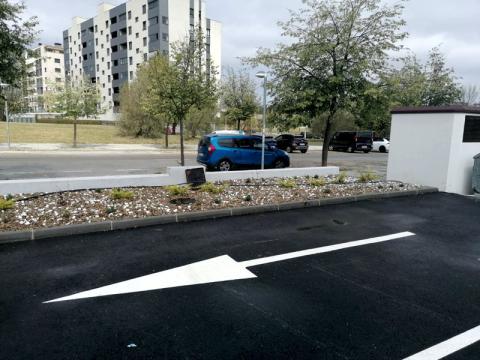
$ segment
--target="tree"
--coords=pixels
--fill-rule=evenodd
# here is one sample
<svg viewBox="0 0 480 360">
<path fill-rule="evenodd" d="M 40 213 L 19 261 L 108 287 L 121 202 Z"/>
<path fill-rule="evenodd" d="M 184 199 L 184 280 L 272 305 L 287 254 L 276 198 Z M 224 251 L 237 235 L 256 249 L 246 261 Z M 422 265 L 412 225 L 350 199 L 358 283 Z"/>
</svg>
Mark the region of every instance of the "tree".
<svg viewBox="0 0 480 360">
<path fill-rule="evenodd" d="M 462 91 L 452 68 L 447 68 L 445 58 L 437 47 L 431 50 L 429 56 L 426 73 L 427 79 L 426 93 L 425 95 L 424 104 L 428 106 L 434 106 L 449 105 L 461 100 Z"/>
<path fill-rule="evenodd" d="M 210 106 L 200 109 L 195 107 L 191 109 L 186 118 L 185 127 L 188 133 L 191 138 L 195 138 L 199 133 L 207 133 L 212 131 L 212 124 L 216 124 L 217 120 L 218 109 L 217 106 Z"/>
<path fill-rule="evenodd" d="M 462 90 L 462 102 L 468 105 L 475 105 L 479 101 L 480 93 L 478 87 L 474 85 L 467 85 L 469 86 L 464 86 Z"/>
<path fill-rule="evenodd" d="M 144 96 L 145 102 L 149 104 L 150 111 L 155 111 L 159 114 L 163 114 L 174 123 L 178 123 L 180 127 L 181 165 L 185 166 L 184 139 L 185 120 L 192 109 L 202 109 L 212 105 L 217 101 L 216 70 L 210 60 L 205 58 L 206 50 L 205 40 L 202 32 L 199 27 L 196 31 L 192 31 L 189 37 L 172 45 L 172 52 L 170 61 L 161 55 L 157 55 L 148 62 L 164 62 L 165 66 L 161 67 L 146 66 L 147 72 L 150 82 Z"/>
<path fill-rule="evenodd" d="M 154 138 L 161 137 L 164 133 L 167 134 L 165 130 L 168 125 L 166 120 L 163 115 L 149 112 L 144 106 L 144 91 L 146 87 L 146 78 L 142 67 L 137 72 L 137 76 L 134 81 L 123 86 L 120 93 L 121 102 L 121 106 L 119 126 L 121 134 L 134 137 Z"/>
<path fill-rule="evenodd" d="M 403 8 L 402 3 L 391 6 L 381 4 L 381 0 L 303 0 L 305 7 L 297 12 L 292 12 L 290 21 L 280 23 L 284 35 L 291 41 L 287 44 L 281 44 L 274 50 L 260 49 L 255 58 L 246 61 L 254 66 L 263 65 L 270 68 L 272 81 L 271 92 L 275 103 L 286 104 L 285 108 L 291 113 L 307 114 L 312 119 L 323 113 L 328 112 L 325 127 L 322 163 L 325 167 L 328 163 L 328 151 L 332 130 L 332 123 L 338 110 L 353 108 L 356 101 L 361 95 L 364 88 L 364 83 L 378 78 L 385 68 L 389 53 L 400 48 L 396 43 L 405 38 L 406 33 L 400 30 L 404 24 L 401 15 Z"/>
<path fill-rule="evenodd" d="M 47 104 L 52 110 L 65 116 L 73 119 L 74 130 L 73 141 L 73 146 L 77 148 L 77 126 L 79 117 L 86 117 L 95 116 L 100 113 L 100 109 L 98 105 L 100 102 L 100 93 L 96 85 L 90 82 L 86 77 L 80 84 L 74 84 L 71 82 L 67 82 L 64 86 L 58 85 L 44 97 Z"/>
<path fill-rule="evenodd" d="M 227 120 L 234 123 L 238 131 L 241 129 L 241 125 L 251 118 L 257 111 L 260 106 L 256 93 L 256 85 L 247 72 L 243 70 L 236 72 L 229 67 L 226 72 L 226 75 L 220 87 L 221 99 L 221 103 Z"/>
<path fill-rule="evenodd" d="M 31 51 L 27 48 L 35 39 L 38 33 L 36 30 L 38 23 L 37 17 L 32 17 L 26 20 L 22 20 L 23 14 L 26 8 L 23 1 L 13 4 L 6 0 L 0 0 L 0 78 L 1 82 L 10 84 L 12 86 L 16 86 L 23 79 L 26 74 L 25 53 Z"/>
</svg>

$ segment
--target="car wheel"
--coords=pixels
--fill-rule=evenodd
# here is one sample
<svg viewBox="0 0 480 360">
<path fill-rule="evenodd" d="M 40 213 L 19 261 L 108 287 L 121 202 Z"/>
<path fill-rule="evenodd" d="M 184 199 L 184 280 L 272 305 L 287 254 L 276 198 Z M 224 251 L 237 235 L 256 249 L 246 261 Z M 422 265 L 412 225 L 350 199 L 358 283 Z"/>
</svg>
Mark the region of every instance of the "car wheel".
<svg viewBox="0 0 480 360">
<path fill-rule="evenodd" d="M 220 172 L 226 172 L 231 171 L 233 167 L 231 162 L 229 160 L 225 159 L 223 160 L 222 160 L 218 163 L 217 168 Z"/>
<path fill-rule="evenodd" d="M 307 150 L 301 150 L 302 155 L 303 154 L 307 153 Z"/>
<path fill-rule="evenodd" d="M 385 146 L 381 146 L 379 149 L 380 152 L 382 153 L 386 153 L 386 149 Z"/>
<path fill-rule="evenodd" d="M 364 150 L 363 152 L 366 154 L 370 153 L 370 150 Z"/>
<path fill-rule="evenodd" d="M 347 152 L 352 153 L 356 152 L 355 151 L 353 147 L 351 146 L 350 145 L 347 149 Z"/>
<path fill-rule="evenodd" d="M 329 148 L 329 151 L 334 151 L 334 147 L 333 146 L 329 146 L 328 150 Z"/>
<path fill-rule="evenodd" d="M 292 153 L 293 152 L 292 147 L 288 146 L 287 146 L 285 150 L 287 153 Z"/>
<path fill-rule="evenodd" d="M 279 169 L 285 168 L 286 166 L 285 162 L 281 159 L 277 159 L 274 163 L 274 168 Z"/>
</svg>

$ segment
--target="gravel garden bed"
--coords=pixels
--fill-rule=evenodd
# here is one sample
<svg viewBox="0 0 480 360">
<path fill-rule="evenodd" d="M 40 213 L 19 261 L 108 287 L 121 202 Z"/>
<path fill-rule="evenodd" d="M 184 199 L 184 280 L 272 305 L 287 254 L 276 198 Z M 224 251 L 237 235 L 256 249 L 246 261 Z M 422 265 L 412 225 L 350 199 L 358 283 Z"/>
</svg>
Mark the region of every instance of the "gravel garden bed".
<svg viewBox="0 0 480 360">
<path fill-rule="evenodd" d="M 182 186 L 95 190 L 89 190 L 48 194 L 23 195 L 5 199 L 0 196 L 0 231 L 11 231 L 53 227 L 57 226 L 166 215 L 199 211 L 273 204 L 329 198 L 334 198 L 359 195 L 369 193 L 382 193 L 417 190 L 419 186 L 395 182 L 377 181 L 368 176 L 353 178 L 342 174 L 336 177 L 304 177 L 284 179 L 240 180 L 214 184 L 208 183 L 198 188 Z"/>
</svg>

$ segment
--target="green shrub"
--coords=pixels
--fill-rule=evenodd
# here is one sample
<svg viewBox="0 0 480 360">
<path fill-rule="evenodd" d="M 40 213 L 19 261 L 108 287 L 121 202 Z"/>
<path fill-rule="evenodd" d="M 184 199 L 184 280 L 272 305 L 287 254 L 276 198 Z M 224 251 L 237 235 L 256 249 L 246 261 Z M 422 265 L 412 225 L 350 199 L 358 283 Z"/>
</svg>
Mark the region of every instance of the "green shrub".
<svg viewBox="0 0 480 360">
<path fill-rule="evenodd" d="M 309 181 L 309 185 L 313 187 L 321 187 L 326 185 L 326 183 L 327 183 L 325 178 L 320 178 L 316 179 L 310 179 Z"/>
<path fill-rule="evenodd" d="M 251 195 L 250 194 L 244 197 L 244 201 L 249 202 L 251 202 L 253 199 Z"/>
<path fill-rule="evenodd" d="M 323 191 L 324 194 L 328 194 L 332 193 L 332 190 L 328 188 L 325 188 Z"/>
<path fill-rule="evenodd" d="M 282 179 L 284 180 L 280 180 L 278 183 L 279 186 L 286 189 L 292 189 L 296 187 L 297 185 L 295 181 L 291 179 Z"/>
<path fill-rule="evenodd" d="M 224 192 L 225 190 L 225 186 L 217 186 L 214 184 L 210 182 L 208 182 L 200 186 L 200 191 L 212 194 L 220 194 Z"/>
<path fill-rule="evenodd" d="M 218 198 L 214 200 L 214 203 L 217 205 L 221 205 L 222 204 L 222 200 Z"/>
<path fill-rule="evenodd" d="M 107 215 L 112 214 L 113 214 L 118 210 L 115 207 L 111 206 L 112 207 L 107 207 L 106 212 Z"/>
<path fill-rule="evenodd" d="M 340 184 L 345 184 L 346 182 L 347 177 L 347 173 L 346 172 L 342 172 L 336 177 L 335 182 L 335 183 Z"/>
<path fill-rule="evenodd" d="M 174 185 L 170 186 L 168 186 L 165 188 L 169 195 L 173 197 L 178 196 L 186 196 L 188 193 L 188 188 L 184 186 Z"/>
<path fill-rule="evenodd" d="M 0 198 L 0 211 L 5 211 L 11 209 L 15 206 L 15 201 L 12 199 L 6 199 Z"/>
<path fill-rule="evenodd" d="M 364 183 L 365 183 L 378 180 L 378 176 L 372 172 L 368 171 L 366 172 L 364 172 L 360 173 L 360 175 L 358 179 L 359 182 Z"/>
<path fill-rule="evenodd" d="M 130 191 L 127 191 L 119 189 L 113 189 L 111 193 L 111 198 L 114 200 L 132 200 L 134 197 L 134 193 Z"/>
</svg>

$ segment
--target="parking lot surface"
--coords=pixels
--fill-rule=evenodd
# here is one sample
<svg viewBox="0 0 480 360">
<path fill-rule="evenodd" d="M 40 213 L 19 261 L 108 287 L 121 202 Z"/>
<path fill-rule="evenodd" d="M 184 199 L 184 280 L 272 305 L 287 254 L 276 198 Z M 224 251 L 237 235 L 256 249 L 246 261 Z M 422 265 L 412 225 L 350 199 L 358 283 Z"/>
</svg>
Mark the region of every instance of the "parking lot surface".
<svg viewBox="0 0 480 360">
<path fill-rule="evenodd" d="M 480 326 L 480 204 L 463 197 L 443 193 L 418 197 L 375 201 L 149 228 L 129 231 L 64 238 L 0 246 L 0 357 L 6 359 L 367 359 L 403 359 L 420 353 L 414 360 L 435 358 L 421 356 L 422 351 L 434 347 L 430 354 L 444 354 L 446 359 L 480 359 L 478 331 L 473 330 L 458 341 L 445 342 Z M 98 288 L 103 289 L 84 298 L 45 303 Z M 213 267 L 202 262 L 214 258 Z M 117 283 L 107 291 L 103 287 Z"/>
</svg>

